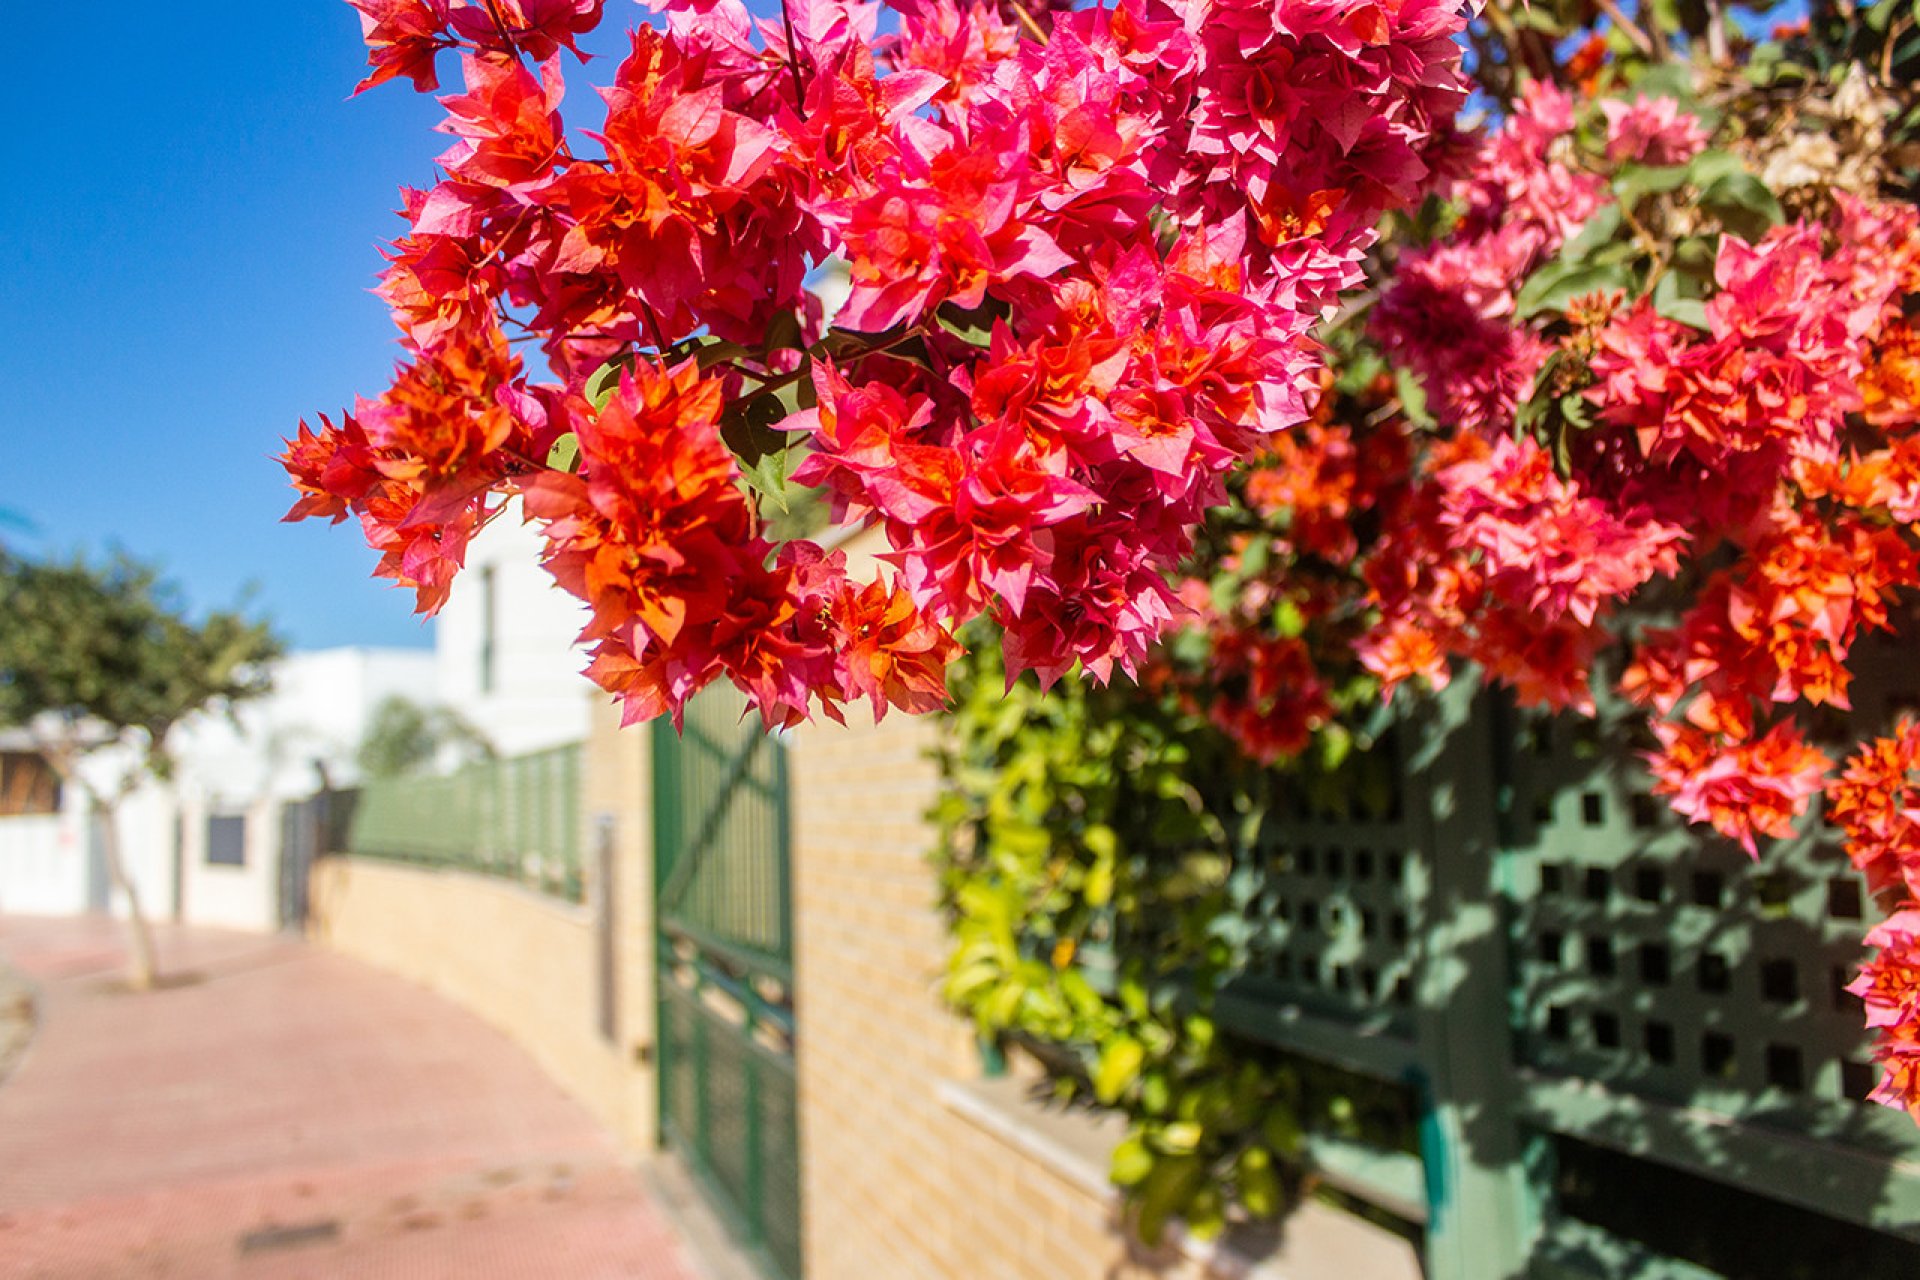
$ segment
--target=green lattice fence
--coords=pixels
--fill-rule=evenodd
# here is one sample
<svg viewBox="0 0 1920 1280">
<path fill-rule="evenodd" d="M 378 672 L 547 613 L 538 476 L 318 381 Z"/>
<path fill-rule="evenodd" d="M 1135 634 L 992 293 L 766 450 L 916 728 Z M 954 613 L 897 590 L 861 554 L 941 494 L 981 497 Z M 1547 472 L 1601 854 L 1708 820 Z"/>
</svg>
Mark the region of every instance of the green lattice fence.
<svg viewBox="0 0 1920 1280">
<path fill-rule="evenodd" d="M 1346 1073 L 1359 1091 L 1397 1090 L 1407 1119 L 1364 1142 L 1323 1136 L 1314 1152 L 1336 1188 L 1395 1214 L 1422 1242 L 1435 1280 L 1514 1278 L 1920 1276 L 1920 1134 L 1906 1117 L 1862 1101 L 1872 1082 L 1858 1003 L 1840 990 L 1858 961 L 1866 890 L 1819 826 L 1754 863 L 1735 847 L 1682 826 L 1650 792 L 1633 743 L 1612 727 L 1513 712 L 1493 696 L 1455 687 L 1422 723 L 1405 725 L 1331 787 L 1277 780 L 1265 812 L 1250 818 L 1234 875 L 1250 962 L 1222 999 L 1221 1019 L 1243 1037 Z M 1878 723 L 1893 695 L 1867 680 L 1854 691 L 1861 724 Z"/>
<path fill-rule="evenodd" d="M 477 762 L 447 776 L 377 779 L 362 787 L 349 831 L 348 850 L 356 855 L 471 870 L 512 879 L 571 902 L 583 900 L 581 748 L 568 746 L 520 756 Z"/>
</svg>

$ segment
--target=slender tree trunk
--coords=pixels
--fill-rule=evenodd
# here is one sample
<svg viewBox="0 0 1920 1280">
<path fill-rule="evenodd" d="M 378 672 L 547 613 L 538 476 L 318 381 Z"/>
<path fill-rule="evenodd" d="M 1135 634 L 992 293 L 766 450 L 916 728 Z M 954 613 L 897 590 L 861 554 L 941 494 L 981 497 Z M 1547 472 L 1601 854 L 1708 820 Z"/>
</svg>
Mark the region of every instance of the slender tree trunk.
<svg viewBox="0 0 1920 1280">
<path fill-rule="evenodd" d="M 136 886 L 127 871 L 122 854 L 118 821 L 120 803 L 133 788 L 133 775 L 126 776 L 112 793 L 104 795 L 78 773 L 77 749 L 68 741 L 39 741 L 40 753 L 66 786 L 77 786 L 89 801 L 88 816 L 99 823 L 104 856 L 111 885 L 124 895 L 128 909 L 129 950 L 127 984 L 131 990 L 146 991 L 157 985 L 158 969 L 151 930 L 143 911 Z"/>
<path fill-rule="evenodd" d="M 118 822 L 118 796 L 110 800 L 93 795 L 93 811 L 100 820 L 102 845 L 111 882 L 125 897 L 128 910 L 129 951 L 127 981 L 129 988 L 138 991 L 151 990 L 155 985 L 158 973 L 151 931 L 143 912 L 136 886 L 127 871 L 122 855 Z"/>
</svg>

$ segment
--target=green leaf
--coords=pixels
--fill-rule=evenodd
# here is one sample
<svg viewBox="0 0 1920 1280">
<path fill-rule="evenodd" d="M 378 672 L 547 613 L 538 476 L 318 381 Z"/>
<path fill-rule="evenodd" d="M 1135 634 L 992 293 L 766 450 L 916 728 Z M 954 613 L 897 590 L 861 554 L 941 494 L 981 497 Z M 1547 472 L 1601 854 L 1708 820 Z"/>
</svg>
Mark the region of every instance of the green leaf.
<svg viewBox="0 0 1920 1280">
<path fill-rule="evenodd" d="M 545 463 L 551 469 L 564 472 L 573 472 L 579 455 L 579 443 L 577 437 L 570 432 L 561 436 L 549 450 Z"/>
<path fill-rule="evenodd" d="M 1263 1138 L 1268 1146 L 1286 1156 L 1291 1157 L 1297 1156 L 1304 1147 L 1305 1135 L 1297 1116 L 1290 1107 L 1277 1106 L 1268 1110 L 1262 1122 L 1261 1130 Z"/>
<path fill-rule="evenodd" d="M 1119 1186 L 1129 1187 L 1141 1184 L 1151 1173 L 1155 1164 L 1155 1157 L 1137 1134 L 1130 1134 L 1115 1147 L 1111 1157 L 1110 1174 L 1112 1181 Z"/>
<path fill-rule="evenodd" d="M 1136 1080 L 1145 1060 L 1145 1049 L 1137 1039 L 1123 1035 L 1110 1040 L 1103 1048 L 1092 1079 L 1095 1095 L 1102 1104 L 1113 1105 Z"/>
<path fill-rule="evenodd" d="M 750 354 L 746 348 L 738 344 L 716 339 L 696 347 L 693 353 L 698 367 L 704 371 L 720 364 L 736 361 Z"/>
<path fill-rule="evenodd" d="M 1703 331 L 1709 328 L 1704 301 L 1684 292 L 1684 283 L 1687 278 L 1677 273 L 1670 272 L 1660 278 L 1653 291 L 1652 298 L 1656 314 Z"/>
<path fill-rule="evenodd" d="M 1696 154 L 1686 167 L 1689 182 L 1696 187 L 1704 187 L 1722 177 L 1747 171 L 1745 163 L 1736 153 L 1722 149 L 1707 149 Z"/>
<path fill-rule="evenodd" d="M 1437 421 L 1428 410 L 1428 398 L 1421 381 L 1408 369 L 1403 367 L 1395 370 L 1394 379 L 1397 397 L 1409 422 L 1419 429 L 1431 429 L 1437 426 Z"/>
<path fill-rule="evenodd" d="M 1167 1221 L 1186 1206 L 1203 1175 L 1203 1168 L 1196 1157 L 1186 1156 L 1158 1160 L 1141 1187 L 1139 1212 L 1136 1224 L 1141 1240 L 1150 1246 L 1156 1246 L 1162 1238 Z"/>
<path fill-rule="evenodd" d="M 589 377 L 583 390 L 589 402 L 596 411 L 604 409 L 618 387 L 621 376 L 632 364 L 631 357 L 620 357 L 604 364 Z"/>
<path fill-rule="evenodd" d="M 1690 167 L 1686 165 L 1654 166 L 1627 164 L 1622 166 L 1613 183 L 1613 189 L 1622 202 L 1632 204 L 1649 195 L 1674 191 L 1690 180 Z"/>
<path fill-rule="evenodd" d="M 1346 761 L 1352 751 L 1354 743 L 1351 735 L 1343 725 L 1335 722 L 1326 725 L 1319 734 L 1321 766 L 1329 772 L 1336 770 Z"/>
<path fill-rule="evenodd" d="M 1159 1149 L 1169 1155 L 1186 1155 L 1195 1152 L 1204 1134 L 1202 1126 L 1198 1122 L 1183 1120 L 1167 1124 L 1154 1133 L 1153 1140 Z"/>
<path fill-rule="evenodd" d="M 1571 264 L 1586 258 L 1603 245 L 1613 240 L 1619 230 L 1623 220 L 1622 211 L 1616 203 L 1603 206 L 1586 221 L 1579 230 L 1562 248 L 1559 258 Z"/>
<path fill-rule="evenodd" d="M 1776 197 L 1758 178 L 1748 172 L 1726 174 L 1713 180 L 1701 191 L 1700 204 L 1715 215 L 1728 230 L 1751 242 L 1757 241 L 1772 227 L 1784 220 L 1784 213 Z"/>
<path fill-rule="evenodd" d="M 1268 1150 L 1258 1146 L 1250 1147 L 1242 1153 L 1235 1170 L 1240 1203 L 1256 1218 L 1272 1218 L 1283 1208 L 1284 1197 L 1281 1183 Z"/>
<path fill-rule="evenodd" d="M 1693 74 L 1689 65 L 1679 62 L 1665 62 L 1646 65 L 1632 81 L 1635 96 L 1664 96 L 1676 98 L 1683 107 L 1689 107 L 1697 101 L 1693 83 Z M 1669 31 L 1679 29 L 1682 24 L 1672 0 L 1654 0 L 1658 13 L 1659 25 Z"/>
<path fill-rule="evenodd" d="M 771 395 L 761 394 L 729 406 L 723 413 L 720 426 L 721 439 L 742 463 L 752 465 L 771 453 L 784 453 L 793 440 L 792 434 L 777 428 L 776 424 L 785 416 L 782 405 Z"/>
<path fill-rule="evenodd" d="M 759 496 L 765 506 L 785 515 L 790 509 L 787 482 L 790 454 L 786 451 L 770 452 L 752 464 L 742 464 L 741 472 L 750 489 Z"/>
<path fill-rule="evenodd" d="M 1201 1182 L 1195 1189 L 1185 1208 L 1183 1216 L 1187 1233 L 1194 1239 L 1202 1242 L 1216 1239 L 1225 1228 L 1226 1223 L 1222 1193 L 1217 1186 Z"/>
<path fill-rule="evenodd" d="M 1517 318 L 1525 318 L 1545 312 L 1563 311 L 1574 298 L 1593 293 L 1629 289 L 1633 280 L 1625 267 L 1615 264 L 1571 265 L 1557 261 L 1548 264 L 1529 278 L 1516 297 L 1515 314 Z"/>
</svg>

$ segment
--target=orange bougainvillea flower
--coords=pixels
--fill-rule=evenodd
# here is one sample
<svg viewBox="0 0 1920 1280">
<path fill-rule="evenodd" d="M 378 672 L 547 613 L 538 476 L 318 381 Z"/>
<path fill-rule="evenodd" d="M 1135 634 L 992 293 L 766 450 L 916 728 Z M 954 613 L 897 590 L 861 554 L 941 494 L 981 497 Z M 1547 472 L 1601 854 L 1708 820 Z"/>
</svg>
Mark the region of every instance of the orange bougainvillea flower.
<svg viewBox="0 0 1920 1280">
<path fill-rule="evenodd" d="M 1805 743 L 1792 722 L 1782 720 L 1759 739 L 1727 741 L 1689 725 L 1661 722 L 1654 726 L 1663 748 L 1649 757 L 1657 794 L 1671 796 L 1674 809 L 1694 823 L 1708 823 L 1717 831 L 1737 841 L 1750 856 L 1758 858 L 1755 836 L 1789 837 L 1812 796 L 1819 792 L 1832 763 L 1826 755 Z"/>
<path fill-rule="evenodd" d="M 1865 1002 L 1867 1024 L 1877 1035 L 1875 1054 L 1883 1069 L 1882 1078 L 1872 1097 L 1884 1105 L 1905 1109 L 1920 1122 L 1920 907 L 1910 904 L 1874 928 L 1867 936 L 1867 946 L 1879 949 L 1847 989 Z"/>
</svg>

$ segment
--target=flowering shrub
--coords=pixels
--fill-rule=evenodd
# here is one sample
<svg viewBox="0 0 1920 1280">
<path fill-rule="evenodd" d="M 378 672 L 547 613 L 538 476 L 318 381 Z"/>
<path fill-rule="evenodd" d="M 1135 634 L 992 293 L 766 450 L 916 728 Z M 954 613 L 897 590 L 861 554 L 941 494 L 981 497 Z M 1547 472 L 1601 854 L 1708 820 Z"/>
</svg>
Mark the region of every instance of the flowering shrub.
<svg viewBox="0 0 1920 1280">
<path fill-rule="evenodd" d="M 1875 953 L 1856 982 L 1885 1069 L 1877 1098 L 1920 1112 L 1920 949 L 1915 932 L 1920 730 L 1905 720 L 1864 744 L 1833 733 L 1863 638 L 1915 635 L 1916 525 L 1909 456 L 1920 410 L 1914 351 L 1916 98 L 1900 81 L 1788 32 L 1775 43 L 1678 66 L 1654 64 L 1621 27 L 1537 78 L 1507 74 L 1534 44 L 1492 10 L 1471 28 L 1482 86 L 1512 93 L 1463 180 L 1391 227 L 1368 269 L 1375 290 L 1317 331 L 1328 354 L 1305 420 L 1274 435 L 1230 480 L 1231 505 L 1211 510 L 1178 591 L 1191 620 L 1154 654 L 1132 698 L 1075 687 L 1022 727 L 995 711 L 996 672 L 960 684 L 966 694 L 949 763 L 956 946 L 948 993 L 987 1030 L 1086 1045 L 1084 1092 L 1129 1111 L 1135 1141 L 1115 1163 L 1151 1222 L 1208 1184 L 1235 1193 L 1245 1152 L 1291 1167 L 1302 1110 L 1285 1090 L 1241 1086 L 1237 1059 L 1210 1040 L 1210 985 L 1234 963 L 1211 952 L 1223 908 L 1189 860 L 1153 856 L 1188 814 L 1236 812 L 1234 776 L 1196 720 L 1227 736 L 1245 759 L 1323 774 L 1378 737 L 1382 712 L 1475 668 L 1525 704 L 1592 715 L 1601 697 L 1644 717 L 1653 785 L 1683 815 L 1746 847 L 1802 829 L 1820 803 L 1888 915 L 1866 938 Z M 1006 936 L 1051 940 L 1056 958 L 1113 931 L 1147 939 L 1123 952 L 1137 982 L 1191 986 L 1170 1010 L 1111 1000 L 1089 1015 L 1074 997 L 1077 967 L 1000 954 Z M 1220 851 L 1231 842 L 1217 829 L 1170 841 Z M 1076 727 L 1080 717 L 1120 723 L 1107 738 Z M 1109 884 L 1107 842 L 1123 850 L 1118 889 Z"/>
<path fill-rule="evenodd" d="M 1405 236 L 1379 270 L 1379 302 L 1344 335 L 1346 365 L 1307 423 L 1286 430 L 1245 479 L 1244 504 L 1266 522 L 1241 525 L 1186 591 L 1209 642 L 1171 661 L 1167 678 L 1255 758 L 1285 758 L 1315 731 L 1344 733 L 1329 693 L 1360 680 L 1388 699 L 1408 683 L 1440 688 L 1468 661 L 1528 705 L 1593 713 L 1599 689 L 1626 699 L 1650 722 L 1653 787 L 1682 815 L 1757 853 L 1759 838 L 1793 835 L 1821 798 L 1891 919 L 1869 936 L 1878 953 L 1860 980 L 1886 1072 L 1877 1098 L 1920 1114 L 1920 984 L 1910 930 L 1920 858 L 1903 825 L 1920 738 L 1908 723 L 1865 745 L 1813 734 L 1817 708 L 1847 709 L 1856 649 L 1872 634 L 1915 635 L 1920 555 L 1913 463 L 1920 404 L 1911 353 L 1920 298 L 1920 212 L 1912 203 L 1914 95 L 1856 63 L 1790 93 L 1755 94 L 1750 76 L 1702 57 L 1686 75 L 1622 58 L 1573 85 L 1524 79 L 1471 171 L 1447 193 L 1438 234 Z"/>
<path fill-rule="evenodd" d="M 409 193 L 382 285 L 407 353 L 388 391 L 288 442 L 298 517 L 358 518 L 387 575 L 436 609 L 474 532 L 519 495 L 557 582 L 591 606 L 589 672 L 635 719 L 671 713 L 715 679 L 736 683 L 771 726 L 859 700 L 918 713 L 942 707 L 962 623 L 990 620 L 1007 677 L 1138 676 L 1150 701 L 1208 719 L 1256 763 L 1344 750 L 1362 710 L 1444 684 L 1469 663 L 1529 704 L 1591 711 L 1601 690 L 1626 698 L 1650 723 L 1652 775 L 1679 813 L 1755 850 L 1826 803 L 1887 909 L 1860 990 L 1888 1069 L 1879 1096 L 1920 1113 L 1912 726 L 1865 744 L 1817 740 L 1810 711 L 1846 706 L 1856 648 L 1874 633 L 1908 634 L 1920 563 L 1920 225 L 1913 203 L 1916 37 L 1894 1 L 1827 12 L 1756 46 L 1717 4 L 1688 9 L 1677 33 L 1610 3 L 1471 9 L 1454 0 L 1128 0 L 1097 8 L 902 0 L 888 14 L 860 0 L 786 0 L 778 21 L 756 21 L 737 0 L 658 0 L 582 131 L 563 122 L 567 53 L 601 18 L 601 0 L 357 0 L 371 53 L 367 87 L 400 76 L 427 90 L 458 59 L 439 181 Z M 779 516 L 796 493 L 820 494 L 835 525 L 883 530 L 889 570 L 858 582 L 829 541 L 783 536 Z M 1013 1026 L 1026 1006 L 984 985 L 956 998 Z M 838 262 L 849 293 L 832 315 L 811 285 Z M 1494 110 L 1483 131 L 1455 125 L 1472 86 Z"/>
</svg>

